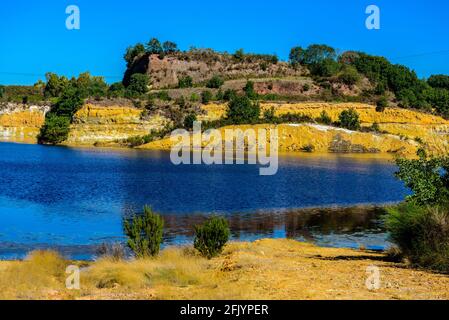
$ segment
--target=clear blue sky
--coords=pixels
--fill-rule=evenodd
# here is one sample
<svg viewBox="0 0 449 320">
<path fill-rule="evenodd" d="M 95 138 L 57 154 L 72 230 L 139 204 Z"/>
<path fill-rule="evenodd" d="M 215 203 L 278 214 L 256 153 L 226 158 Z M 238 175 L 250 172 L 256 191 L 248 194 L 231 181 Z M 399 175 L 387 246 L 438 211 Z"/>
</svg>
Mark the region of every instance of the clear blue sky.
<svg viewBox="0 0 449 320">
<path fill-rule="evenodd" d="M 404 64 L 415 70 L 421 78 L 437 73 L 449 74 L 449 1 L 445 0 L 341 0 L 337 1 L 285 0 L 270 1 L 266 0 L 172 0 L 168 1 L 138 0 L 115 1 L 99 0 L 2 0 L 0 11 L 0 84 L 32 84 L 39 79 L 44 79 L 44 74 L 49 71 L 70 76 L 89 70 L 93 75 L 105 75 L 108 82 L 120 81 L 125 68 L 123 56 L 126 47 L 137 42 L 147 42 L 152 36 L 177 42 L 182 50 L 192 46 L 213 48 L 217 50 L 233 52 L 239 48 L 244 48 L 246 52 L 275 53 L 282 59 L 287 59 L 290 47 L 297 45 L 306 46 L 313 43 L 325 43 L 341 50 L 354 49 L 385 56 L 394 62 Z M 365 28 L 365 8 L 372 3 L 381 8 L 381 30 L 371 32 Z M 69 31 L 65 28 L 66 7 L 72 4 L 78 5 L 81 12 L 81 29 Z"/>
</svg>

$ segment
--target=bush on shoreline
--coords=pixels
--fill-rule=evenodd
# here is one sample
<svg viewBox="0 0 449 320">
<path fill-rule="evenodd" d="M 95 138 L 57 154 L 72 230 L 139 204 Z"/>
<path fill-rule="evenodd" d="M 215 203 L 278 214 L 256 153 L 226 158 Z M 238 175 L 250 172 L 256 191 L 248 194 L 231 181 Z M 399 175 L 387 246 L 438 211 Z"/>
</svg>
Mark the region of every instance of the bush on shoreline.
<svg viewBox="0 0 449 320">
<path fill-rule="evenodd" d="M 224 218 L 214 216 L 206 221 L 201 225 L 195 227 L 195 233 L 194 246 L 201 254 L 203 256 L 209 259 L 217 256 L 222 253 L 224 247 L 228 241 L 230 236 L 230 232 L 229 228 L 228 223 Z"/>
<path fill-rule="evenodd" d="M 143 215 L 135 215 L 129 219 L 124 219 L 123 226 L 124 224 L 124 231 L 128 239 L 127 243 L 129 248 L 132 250 L 137 258 L 156 257 L 159 253 L 162 242 L 164 221 L 161 216 L 153 212 L 151 208 L 145 205 Z"/>
</svg>

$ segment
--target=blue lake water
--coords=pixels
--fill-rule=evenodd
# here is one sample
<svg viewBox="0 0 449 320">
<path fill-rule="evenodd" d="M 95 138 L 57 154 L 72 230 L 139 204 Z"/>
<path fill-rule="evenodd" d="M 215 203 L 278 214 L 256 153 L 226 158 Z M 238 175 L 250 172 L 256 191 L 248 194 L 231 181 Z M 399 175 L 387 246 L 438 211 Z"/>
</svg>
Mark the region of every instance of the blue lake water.
<svg viewBox="0 0 449 320">
<path fill-rule="evenodd" d="M 173 165 L 166 152 L 102 149 L 83 149 L 0 143 L 0 258 L 20 258 L 32 249 L 54 247 L 74 258 L 90 258 L 98 244 L 123 240 L 122 221 L 124 215 L 133 211 L 139 211 L 146 203 L 162 214 L 166 222 L 165 244 L 177 244 L 191 241 L 192 227 L 211 213 L 224 214 L 229 218 L 234 240 L 250 240 L 266 237 L 287 237 L 315 242 L 321 245 L 350 247 L 362 245 L 372 248 L 383 248 L 386 244 L 386 236 L 378 220 L 381 210 L 360 208 L 327 210 L 323 209 L 305 210 L 301 208 L 346 207 L 363 204 L 379 205 L 401 201 L 407 194 L 407 190 L 394 177 L 396 166 L 389 160 L 355 156 L 313 156 L 307 155 L 281 156 L 278 173 L 273 176 L 259 176 L 259 167 L 247 165 Z"/>
</svg>

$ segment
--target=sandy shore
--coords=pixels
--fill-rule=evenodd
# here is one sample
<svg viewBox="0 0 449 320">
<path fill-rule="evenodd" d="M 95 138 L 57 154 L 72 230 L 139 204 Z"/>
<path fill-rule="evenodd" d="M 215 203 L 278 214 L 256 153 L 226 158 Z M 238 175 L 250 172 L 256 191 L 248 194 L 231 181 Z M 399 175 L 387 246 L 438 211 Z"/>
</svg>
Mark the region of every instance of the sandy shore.
<svg viewBox="0 0 449 320">
<path fill-rule="evenodd" d="M 406 264 L 386 261 L 385 254 L 359 250 L 323 248 L 291 240 L 262 240 L 252 243 L 232 243 L 227 246 L 223 255 L 210 261 L 200 257 L 190 248 L 170 248 L 163 251 L 159 258 L 150 260 L 116 262 L 106 259 L 91 263 L 69 262 L 50 254 L 38 254 L 27 261 L 11 262 L 0 262 L 0 298 L 9 299 L 331 299 L 449 299 L 449 276 L 410 268 Z M 82 266 L 80 290 L 66 290 L 65 285 L 65 267 L 71 263 Z M 380 289 L 371 290 L 366 286 L 367 279 L 374 274 L 369 271 L 378 268 L 380 278 Z"/>
</svg>

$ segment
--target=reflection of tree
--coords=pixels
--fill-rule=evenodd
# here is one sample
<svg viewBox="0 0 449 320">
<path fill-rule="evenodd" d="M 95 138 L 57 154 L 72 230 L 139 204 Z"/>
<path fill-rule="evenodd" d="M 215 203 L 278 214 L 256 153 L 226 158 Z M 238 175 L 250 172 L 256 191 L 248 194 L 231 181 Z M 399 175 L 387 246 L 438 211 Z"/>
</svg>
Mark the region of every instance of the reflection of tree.
<svg viewBox="0 0 449 320">
<path fill-rule="evenodd" d="M 302 237 L 309 241 L 314 241 L 314 234 L 328 235 L 329 234 L 349 234 L 366 230 L 370 230 L 370 232 L 381 232 L 377 222 L 380 215 L 384 213 L 383 209 L 371 207 L 372 208 L 357 207 L 359 208 L 308 209 L 280 212 L 258 212 L 251 214 L 231 214 L 227 216 L 233 236 L 237 239 L 246 236 L 270 237 L 276 229 L 285 229 L 288 238 L 298 238 Z M 167 236 L 171 237 L 177 236 L 193 237 L 193 226 L 201 223 L 206 219 L 207 215 L 177 215 L 164 215 Z"/>
</svg>

